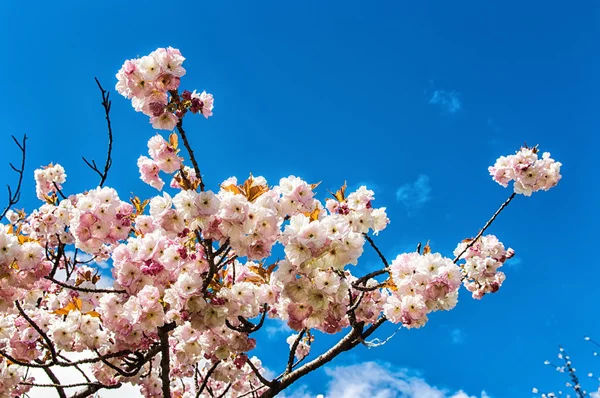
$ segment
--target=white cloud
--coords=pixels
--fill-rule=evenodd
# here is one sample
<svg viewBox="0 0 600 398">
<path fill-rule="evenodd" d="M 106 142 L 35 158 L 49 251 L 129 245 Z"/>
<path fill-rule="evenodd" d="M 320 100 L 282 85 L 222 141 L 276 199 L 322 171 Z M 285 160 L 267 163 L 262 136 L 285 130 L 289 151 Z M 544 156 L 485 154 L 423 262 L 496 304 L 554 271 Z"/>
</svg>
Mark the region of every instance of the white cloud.
<svg viewBox="0 0 600 398">
<path fill-rule="evenodd" d="M 522 258 L 518 257 L 514 257 L 509 259 L 505 263 L 507 267 L 508 267 L 516 269 L 520 269 L 523 262 Z"/>
<path fill-rule="evenodd" d="M 327 391 L 324 395 L 325 398 L 352 398 L 356 397 L 389 398 L 478 398 L 478 396 L 469 395 L 461 390 L 454 392 L 429 385 L 423 378 L 412 376 L 405 370 L 396 370 L 388 365 L 384 366 L 374 362 L 367 362 L 348 366 L 328 367 L 324 370 L 331 379 L 329 383 Z M 483 398 L 491 398 L 483 391 L 479 397 Z"/>
<path fill-rule="evenodd" d="M 463 342 L 465 338 L 465 334 L 461 329 L 457 328 L 455 328 L 450 332 L 450 336 L 453 344 L 459 344 Z"/>
<path fill-rule="evenodd" d="M 470 395 L 462 390 L 454 391 L 430 385 L 421 377 L 412 374 L 407 369 L 394 369 L 390 365 L 373 362 L 365 362 L 347 366 L 325 367 L 325 372 L 330 379 L 323 391 L 313 392 L 304 384 L 294 386 L 279 395 L 283 398 L 359 398 L 363 397 L 376 398 L 492 398 L 483 390 L 480 395 Z M 112 390 L 100 390 L 93 398 L 117 398 L 122 397 L 135 398 L 142 397 L 139 387 L 128 384 L 124 384 L 121 388 Z M 81 374 L 71 368 L 57 368 L 53 371 L 62 384 L 79 383 L 85 381 Z M 47 388 L 33 388 L 28 395 L 32 398 L 46 398 L 56 396 L 55 390 Z M 41 369 L 33 369 L 31 375 L 35 377 L 37 383 L 50 383 L 49 379 Z M 72 360 L 87 358 L 94 355 L 87 353 L 70 353 L 68 357 Z M 67 396 L 82 388 L 67 389 Z M 83 365 L 82 368 L 89 374 L 89 366 Z"/>
<path fill-rule="evenodd" d="M 286 322 L 278 319 L 274 319 L 269 321 L 270 325 L 264 328 L 269 338 L 277 337 L 279 334 L 292 334 L 293 330 L 288 326 Z"/>
<path fill-rule="evenodd" d="M 429 101 L 429 104 L 441 106 L 440 107 L 443 111 L 447 113 L 454 114 L 462 109 L 462 103 L 459 97 L 461 95 L 454 91 L 435 90 L 432 95 Z"/>
<path fill-rule="evenodd" d="M 396 192 L 396 197 L 397 201 L 403 203 L 407 209 L 409 215 L 421 209 L 424 205 L 432 199 L 431 194 L 431 188 L 429 183 L 430 179 L 427 175 L 420 175 L 417 180 L 411 183 L 407 183 L 398 188 Z"/>
</svg>

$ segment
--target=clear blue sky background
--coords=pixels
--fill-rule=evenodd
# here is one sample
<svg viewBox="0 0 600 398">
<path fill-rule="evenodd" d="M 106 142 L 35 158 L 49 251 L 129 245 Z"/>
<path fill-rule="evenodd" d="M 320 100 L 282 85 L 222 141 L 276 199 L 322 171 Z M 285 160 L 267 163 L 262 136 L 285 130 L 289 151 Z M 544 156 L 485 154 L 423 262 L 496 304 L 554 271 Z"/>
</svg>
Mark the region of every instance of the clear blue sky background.
<svg viewBox="0 0 600 398">
<path fill-rule="evenodd" d="M 186 119 L 187 130 L 211 189 L 228 176 L 264 175 L 272 184 L 292 173 L 312 182 L 321 181 L 321 198 L 347 180 L 352 188 L 364 183 L 376 190 L 377 206 L 386 206 L 392 223 L 377 240 L 389 259 L 430 238 L 434 250 L 449 255 L 459 240 L 473 235 L 510 193 L 492 181 L 486 169 L 498 156 L 514 152 L 523 143 L 538 144 L 563 163 L 563 179 L 554 190 L 516 199 L 490 230 L 517 251 L 517 260 L 505 270 L 508 278 L 500 293 L 475 302 L 464 289 L 455 311 L 433 314 L 426 329 L 400 331 L 384 348 L 368 350 L 361 348 L 338 359 L 337 365 L 373 360 L 421 371 L 429 383 L 454 390 L 461 388 L 473 394 L 485 390 L 493 397 L 529 397 L 532 386 L 560 389 L 559 377 L 541 363 L 553 356 L 559 342 L 569 347 L 580 370 L 598 371 L 598 366 L 581 337 L 586 334 L 599 337 L 597 234 L 599 190 L 593 174 L 598 168 L 600 7 L 596 1 L 471 1 L 443 2 L 294 2 L 140 2 L 126 1 L 2 2 L 0 6 L 0 37 L 4 53 L 0 67 L 4 94 L 0 98 L 2 121 L 0 183 L 14 182 L 7 161 L 19 162 L 9 136 L 27 134 L 29 151 L 23 205 L 29 210 L 38 205 L 34 199 L 33 168 L 59 161 L 69 173 L 65 190 L 73 194 L 95 186 L 98 178 L 82 163 L 81 156 L 103 160 L 107 137 L 94 76 L 112 91 L 116 73 L 123 61 L 165 46 L 180 48 L 187 61 L 182 87 L 209 91 L 215 95 L 215 116 L 207 121 L 199 117 Z M 114 165 L 108 181 L 126 200 L 131 192 L 146 198 L 155 192 L 140 181 L 135 161 L 154 132 L 144 115 L 134 112 L 128 101 L 113 92 Z M 266 365 L 276 371 L 282 365 L 273 351 L 286 349 L 284 332 L 271 338 L 265 332 L 258 338 Z M 304 382 L 317 393 L 327 375 L 320 370 Z M 365 270 L 377 265 L 371 255 L 358 268 Z M 406 201 L 397 200 L 398 188 L 411 193 Z M 395 329 L 388 326 L 379 333 L 383 338 Z M 318 340 L 314 352 L 324 347 Z"/>
</svg>

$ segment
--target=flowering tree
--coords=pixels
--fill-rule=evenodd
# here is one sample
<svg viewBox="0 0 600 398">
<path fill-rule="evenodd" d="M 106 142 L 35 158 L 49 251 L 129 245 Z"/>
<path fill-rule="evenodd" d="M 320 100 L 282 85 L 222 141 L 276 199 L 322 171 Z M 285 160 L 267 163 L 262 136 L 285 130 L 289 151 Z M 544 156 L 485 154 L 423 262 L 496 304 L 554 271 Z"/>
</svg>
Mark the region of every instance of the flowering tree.
<svg viewBox="0 0 600 398">
<path fill-rule="evenodd" d="M 557 365 L 548 360 L 544 361 L 544 364 L 553 368 L 559 373 L 565 374 L 568 380 L 565 384 L 566 389 L 573 390 L 573 396 L 569 393 L 564 393 L 560 389 L 558 393 L 550 392 L 542 392 L 536 388 L 533 388 L 533 394 L 540 394 L 541 398 L 555 398 L 563 396 L 567 398 L 582 398 L 586 397 L 595 398 L 600 398 L 600 377 L 595 376 L 592 372 L 588 372 L 586 376 L 591 379 L 595 378 L 598 383 L 598 390 L 595 392 L 589 392 L 583 388 L 578 375 L 577 370 L 574 366 L 572 359 L 566 352 L 564 348 L 561 345 L 557 356 L 561 364 Z M 585 335 L 584 340 L 589 342 L 598 347 L 600 347 L 600 343 L 599 343 Z M 594 350 L 593 355 L 598 357 L 598 352 Z"/>
<path fill-rule="evenodd" d="M 111 166 L 112 134 L 109 94 L 100 86 L 109 134 L 108 156 L 103 167 L 84 159 L 100 179 L 99 186 L 81 194 L 64 194 L 65 171 L 58 163 L 35 170 L 36 196 L 44 203 L 29 214 L 15 210 L 25 169 L 26 139 L 15 141 L 23 155 L 20 169 L 11 165 L 20 177 L 16 189 L 9 189 L 9 203 L 0 218 L 8 220 L 0 228 L 0 396 L 19 396 L 35 386 L 54 389 L 59 397 L 87 397 L 103 389 L 116 389 L 127 383 L 139 385 L 145 397 L 273 397 L 299 379 L 360 344 L 370 344 L 369 339 L 386 321 L 414 329 L 425 325 L 431 312 L 453 309 L 462 283 L 476 300 L 499 290 L 506 276 L 498 269 L 515 254 L 494 236 L 483 233 L 518 193 L 529 197 L 534 191 L 547 190 L 559 182 L 561 164 L 534 148 L 523 147 L 514 155 L 500 158 L 489 170 L 494 180 L 505 187 L 513 180 L 514 191 L 474 238 L 459 242 L 452 259 L 431 251 L 430 245 L 399 255 L 390 263 L 373 240 L 388 224 L 385 208 L 374 207 L 374 193 L 363 186 L 348 194 L 345 184 L 328 198 L 320 201 L 315 195 L 315 185 L 294 176 L 284 177 L 273 187 L 263 177 L 251 176 L 240 182 L 233 176 L 211 190 L 206 186 L 182 123 L 191 114 L 212 115 L 213 95 L 180 89 L 184 59 L 178 49 L 162 48 L 138 59 L 126 61 L 117 76 L 116 90 L 131 101 L 135 110 L 149 116 L 154 129 L 175 131 L 167 137 L 157 134 L 148 140 L 148 155 L 137 159 L 142 180 L 162 193 L 150 199 L 123 201 L 115 190 L 104 185 Z M 248 356 L 258 343 L 252 334 L 274 318 L 285 322 L 296 332 L 288 338 L 287 364 L 277 377 L 268 377 L 258 358 Z M 368 245 L 381 259 L 381 268 L 355 277 L 351 271 Z M 340 335 L 339 341 L 324 352 L 312 357 L 309 350 L 317 332 Z M 88 264 L 92 261 L 111 261 L 114 285 L 103 289 L 98 272 Z M 86 382 L 63 385 L 53 370 L 62 366 L 82 374 Z M 44 371 L 52 383 L 38 383 L 27 371 L 34 368 Z M 275 246 L 280 244 L 286 256 L 280 261 L 268 261 Z M 179 142 L 185 147 L 191 166 L 185 166 Z M 164 192 L 164 177 L 168 177 L 170 193 Z"/>
</svg>

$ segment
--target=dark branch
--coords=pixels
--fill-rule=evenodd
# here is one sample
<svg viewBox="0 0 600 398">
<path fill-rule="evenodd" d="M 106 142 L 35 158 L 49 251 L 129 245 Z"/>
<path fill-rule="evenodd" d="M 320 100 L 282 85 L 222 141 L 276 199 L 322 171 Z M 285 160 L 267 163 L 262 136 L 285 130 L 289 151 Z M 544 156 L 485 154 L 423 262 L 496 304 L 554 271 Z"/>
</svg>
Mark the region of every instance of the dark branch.
<svg viewBox="0 0 600 398">
<path fill-rule="evenodd" d="M 99 187 L 103 186 L 105 182 L 110 168 L 112 164 L 112 160 L 111 156 L 112 152 L 113 135 L 110 117 L 110 113 L 112 101 L 109 99 L 110 93 L 103 89 L 98 79 L 96 77 L 95 80 L 101 92 L 102 98 L 102 105 L 105 111 L 105 117 L 107 122 L 108 136 L 109 139 L 107 156 L 105 165 L 103 170 L 100 170 L 95 161 L 93 159 L 91 163 L 84 157 L 81 157 L 87 165 L 100 176 L 100 180 Z"/>
<path fill-rule="evenodd" d="M 161 373 L 162 389 L 163 397 L 167 398 L 171 398 L 170 385 L 170 357 L 169 336 L 169 332 L 175 328 L 175 323 L 165 324 L 165 325 L 158 328 L 158 335 L 160 339 L 161 356 L 161 360 L 160 364 L 161 368 Z"/>
<path fill-rule="evenodd" d="M 287 373 L 291 372 L 294 361 L 296 351 L 300 342 L 307 330 L 305 327 L 299 334 L 290 349 L 289 358 L 288 356 L 288 361 L 285 373 Z"/>
<path fill-rule="evenodd" d="M 204 378 L 203 382 L 198 391 L 197 390 L 196 398 L 199 398 L 202 393 L 207 386 L 208 381 L 220 363 L 220 361 L 218 361 L 214 363 L 214 364 L 208 371 L 205 377 Z"/>
<path fill-rule="evenodd" d="M 99 289 L 85 288 L 74 286 L 68 284 L 57 280 L 47 275 L 46 279 L 64 288 L 70 289 L 76 291 L 84 292 L 89 293 L 108 293 L 123 294 L 127 294 L 126 290 L 103 289 Z"/>
<path fill-rule="evenodd" d="M 250 367 L 258 379 L 266 386 L 271 386 L 274 384 L 273 382 L 268 380 L 263 376 L 260 373 L 260 372 L 248 357 L 246 359 L 247 363 Z"/>
<path fill-rule="evenodd" d="M 65 387 L 61 385 L 60 381 L 49 367 L 44 367 L 44 371 L 50 379 L 54 385 L 60 398 L 67 398 L 64 389 Z"/>
<path fill-rule="evenodd" d="M 389 266 L 388 262 L 385 257 L 380 250 L 375 244 L 372 238 L 370 237 L 365 233 L 363 233 L 363 235 L 377 253 L 386 268 Z"/>
<path fill-rule="evenodd" d="M 187 138 L 185 131 L 182 126 L 183 120 L 181 118 L 177 124 L 178 131 L 189 154 L 191 162 L 192 162 L 197 179 L 198 178 L 200 190 L 204 191 L 205 186 L 203 182 L 202 176 L 197 162 L 192 149 Z"/>
<path fill-rule="evenodd" d="M 508 205 L 516 195 L 514 191 L 510 196 L 500 207 L 494 214 L 486 223 L 483 227 L 479 232 L 476 237 L 469 242 L 461 253 L 455 257 L 453 261 L 455 264 L 459 261 L 461 257 L 468 249 L 472 247 L 483 234 L 486 230 L 493 222 L 497 217 Z"/>
<path fill-rule="evenodd" d="M 51 355 L 52 360 L 53 364 L 58 362 L 57 353 L 52 342 L 46 333 L 28 316 L 22 308 L 18 301 L 15 301 L 15 305 L 19 311 L 21 315 L 36 331 L 44 340 Z"/>
<path fill-rule="evenodd" d="M 7 185 L 8 193 L 8 203 L 0 216 L 0 222 L 11 208 L 19 202 L 21 194 L 21 189 L 24 171 L 25 167 L 26 151 L 26 140 L 28 136 L 24 135 L 21 144 L 13 135 L 12 137 L 16 145 L 18 146 L 22 153 L 21 167 L 18 169 L 11 163 L 9 163 L 10 167 L 17 173 L 19 174 L 16 191 L 15 189 L 14 193 L 9 185 Z"/>
</svg>

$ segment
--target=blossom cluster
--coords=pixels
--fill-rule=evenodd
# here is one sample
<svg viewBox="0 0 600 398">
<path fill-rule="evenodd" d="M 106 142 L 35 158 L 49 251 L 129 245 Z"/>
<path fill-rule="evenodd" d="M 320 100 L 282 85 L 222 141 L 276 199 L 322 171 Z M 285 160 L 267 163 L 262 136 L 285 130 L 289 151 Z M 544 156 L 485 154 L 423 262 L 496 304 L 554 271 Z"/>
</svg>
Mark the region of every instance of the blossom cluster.
<svg viewBox="0 0 600 398">
<path fill-rule="evenodd" d="M 120 200 L 116 191 L 108 186 L 91 190 L 83 194 L 79 194 L 70 198 L 72 207 L 69 212 L 70 224 L 70 230 L 74 237 L 76 247 L 88 253 L 102 257 L 106 257 L 105 253 L 110 250 L 110 246 L 114 245 L 119 241 L 127 238 L 131 229 L 131 216 L 133 212 L 133 206 Z"/>
<path fill-rule="evenodd" d="M 458 299 L 458 289 L 461 283 L 461 272 L 459 267 L 448 258 L 444 258 L 440 253 L 430 253 L 427 246 L 426 252 L 422 254 L 416 252 L 401 254 L 390 264 L 390 271 L 393 282 L 393 286 L 384 306 L 384 313 L 388 319 L 396 323 L 400 322 L 407 328 L 421 327 L 428 321 L 427 314 L 433 311 L 442 310 L 449 310 L 455 307 Z"/>
<path fill-rule="evenodd" d="M 248 357 L 257 344 L 253 333 L 271 319 L 286 323 L 294 332 L 288 339 L 291 360 L 304 361 L 318 332 L 336 334 L 350 327 L 360 331 L 386 320 L 410 328 L 423 327 L 432 311 L 451 310 L 457 303 L 461 281 L 476 299 L 499 289 L 505 275 L 497 269 L 515 253 L 490 235 L 459 244 L 454 254 L 466 262 L 461 266 L 427 247 L 421 252 L 399 254 L 390 265 L 370 237 L 384 230 L 389 222 L 385 207 L 374 208 L 375 193 L 363 186 L 347 194 L 345 185 L 324 201 L 317 199 L 317 186 L 295 176 L 283 177 L 272 187 L 263 176 L 251 176 L 243 181 L 231 176 L 213 191 L 205 190 L 200 178 L 180 157 L 175 133 L 167 139 L 157 134 L 148 141 L 148 155 L 137 160 L 142 181 L 161 191 L 165 186 L 159 172 L 173 176 L 169 186 L 178 190 L 173 194 L 164 192 L 147 200 L 132 198 L 130 204 L 121 200 L 114 188 L 100 187 L 59 199 L 66 174 L 60 164 L 35 170 L 36 194 L 44 203 L 29 213 L 8 211 L 8 225 L 0 224 L 0 394 L 20 395 L 28 390 L 20 364 L 56 365 L 56 353 L 87 352 L 100 356 L 87 359 L 94 381 L 109 387 L 128 382 L 139 386 L 145 397 L 162 396 L 163 358 L 169 357 L 170 392 L 176 397 L 260 395 L 267 387 L 258 375 L 266 374 L 259 359 Z M 117 90 L 131 100 L 135 109 L 149 116 L 155 128 L 172 130 L 188 112 L 212 115 L 213 95 L 179 90 L 184 58 L 178 50 L 166 47 L 142 58 L 126 61 L 118 74 Z M 545 154 L 539 160 L 535 149 L 525 149 L 512 156 L 500 158 L 490 172 L 501 185 L 515 180 L 515 191 L 526 194 L 557 185 L 560 165 Z M 384 262 L 383 270 L 359 278 L 352 274 L 369 241 Z M 100 289 L 100 270 L 75 260 L 76 256 L 67 254 L 72 249 L 111 264 L 112 279 Z M 194 379 L 206 374 L 204 393 L 198 393 Z M 368 277 L 389 274 L 386 281 Z"/>
<path fill-rule="evenodd" d="M 51 164 L 48 166 L 35 170 L 34 174 L 36 185 L 36 194 L 39 200 L 45 200 L 49 197 L 47 195 L 56 191 L 62 189 L 62 185 L 66 180 L 66 174 L 64 168 L 58 164 L 55 165 Z"/>
<path fill-rule="evenodd" d="M 179 50 L 169 47 L 167 48 L 159 48 L 148 55 L 138 58 L 126 61 L 116 75 L 118 81 L 116 85 L 117 91 L 125 97 L 132 100 L 132 105 L 136 111 L 141 112 L 150 117 L 150 122 L 155 129 L 173 130 L 187 111 L 194 113 L 200 113 L 207 118 L 212 115 L 213 103 L 213 96 L 204 92 L 200 93 L 184 91 L 179 96 L 178 91 L 181 78 L 186 72 L 182 65 L 185 59 Z"/>
<path fill-rule="evenodd" d="M 528 196 L 537 191 L 542 190 L 546 191 L 555 186 L 561 178 L 560 169 L 562 164 L 549 157 L 551 153 L 545 152 L 539 159 L 537 148 L 522 147 L 515 155 L 503 156 L 498 159 L 495 164 L 488 169 L 493 179 L 501 185 L 507 187 L 510 182 L 514 180 L 514 192 Z"/>
<path fill-rule="evenodd" d="M 498 270 L 504 263 L 508 259 L 514 256 L 514 250 L 510 248 L 506 250 L 502 243 L 493 234 L 480 237 L 474 244 L 470 238 L 460 243 L 454 251 L 455 257 L 461 254 L 460 259 L 465 259 L 465 263 L 462 267 L 465 277 L 463 282 L 466 288 L 471 292 L 474 298 L 479 299 L 488 293 L 494 293 L 498 291 L 506 277 L 504 273 Z"/>
<path fill-rule="evenodd" d="M 160 178 L 159 173 L 161 171 L 171 174 L 180 169 L 182 159 L 177 155 L 178 151 L 174 145 L 166 141 L 161 135 L 157 134 L 148 141 L 148 152 L 151 157 L 141 156 L 138 160 L 138 166 L 142 181 L 161 191 L 164 185 L 164 181 Z"/>
</svg>

